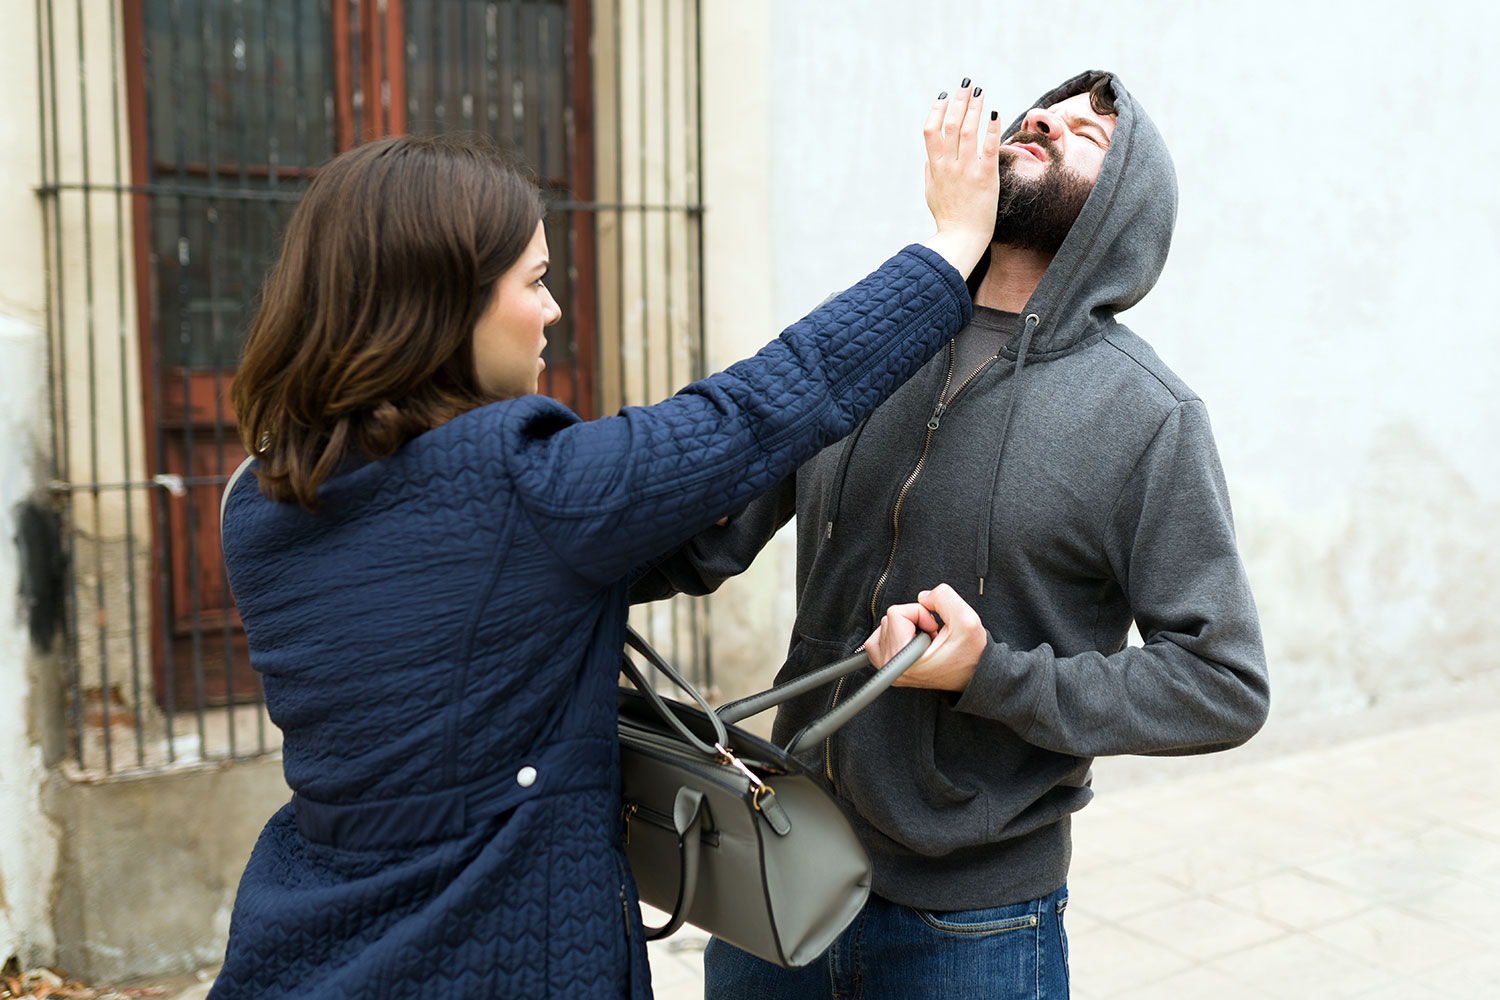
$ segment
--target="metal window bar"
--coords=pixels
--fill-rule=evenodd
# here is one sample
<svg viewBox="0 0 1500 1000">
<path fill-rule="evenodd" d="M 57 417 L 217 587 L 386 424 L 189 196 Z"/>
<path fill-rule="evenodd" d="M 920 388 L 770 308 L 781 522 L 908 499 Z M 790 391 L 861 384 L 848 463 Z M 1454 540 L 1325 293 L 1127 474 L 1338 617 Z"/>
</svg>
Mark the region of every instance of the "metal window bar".
<svg viewBox="0 0 1500 1000">
<path fill-rule="evenodd" d="M 68 585 L 61 656 L 72 762 L 82 776 L 128 775 L 275 753 L 281 738 L 267 718 L 228 599 L 228 579 L 217 557 L 216 498 L 241 452 L 223 402 L 260 279 L 288 214 L 317 165 L 334 154 L 341 135 L 356 143 L 391 125 L 418 133 L 457 126 L 506 146 L 535 170 L 548 202 L 557 294 L 568 316 L 550 338 L 547 386 L 587 417 L 658 399 L 704 373 L 699 0 L 114 0 L 100 19 L 96 0 L 34 0 L 38 27 L 38 101 L 50 404 L 52 412 L 52 495 L 62 519 Z M 713 686 L 705 602 L 696 598 L 634 610 L 631 620 L 706 690 Z"/>
</svg>

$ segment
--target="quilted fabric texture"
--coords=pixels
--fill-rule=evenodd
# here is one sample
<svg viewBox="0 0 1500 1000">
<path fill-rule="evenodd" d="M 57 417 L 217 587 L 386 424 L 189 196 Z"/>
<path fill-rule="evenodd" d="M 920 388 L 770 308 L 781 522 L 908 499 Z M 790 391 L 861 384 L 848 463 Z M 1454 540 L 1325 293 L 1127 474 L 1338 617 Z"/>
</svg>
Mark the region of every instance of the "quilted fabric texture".
<svg viewBox="0 0 1500 1000">
<path fill-rule="evenodd" d="M 266 825 L 243 875 L 214 1000 L 332 997 L 647 997 L 650 991 L 639 913 L 619 839 L 615 688 L 626 613 L 626 583 L 633 570 L 769 488 L 855 424 L 969 320 L 970 300 L 958 273 L 925 248 L 911 246 L 752 357 L 661 402 L 587 424 L 556 402 L 535 395 L 474 410 L 412 441 L 387 461 L 350 465 L 321 489 L 327 507 L 318 515 L 265 499 L 246 476 L 228 500 L 224 545 L 230 577 L 272 718 L 284 732 L 284 773 L 295 795 Z"/>
</svg>

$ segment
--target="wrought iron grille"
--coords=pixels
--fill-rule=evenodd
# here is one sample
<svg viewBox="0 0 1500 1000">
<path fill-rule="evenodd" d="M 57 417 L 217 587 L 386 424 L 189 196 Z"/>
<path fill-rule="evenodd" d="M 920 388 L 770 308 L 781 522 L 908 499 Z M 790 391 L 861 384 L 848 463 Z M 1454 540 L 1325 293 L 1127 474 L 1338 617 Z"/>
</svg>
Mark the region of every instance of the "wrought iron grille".
<svg viewBox="0 0 1500 1000">
<path fill-rule="evenodd" d="M 73 761 L 86 774 L 120 774 L 274 753 L 280 740 L 265 714 L 219 554 L 217 504 L 224 481 L 242 456 L 226 395 L 259 290 L 289 213 L 317 166 L 348 147 L 388 133 L 458 133 L 497 143 L 533 171 L 547 198 L 553 288 L 565 318 L 550 334 L 544 390 L 589 417 L 660 398 L 703 373 L 701 232 L 699 0 L 37 0 L 42 175 L 37 190 L 44 212 L 54 498 L 61 516 L 68 580 L 63 657 Z M 634 613 L 636 625 L 706 687 L 713 683 L 703 602 L 681 599 Z"/>
</svg>

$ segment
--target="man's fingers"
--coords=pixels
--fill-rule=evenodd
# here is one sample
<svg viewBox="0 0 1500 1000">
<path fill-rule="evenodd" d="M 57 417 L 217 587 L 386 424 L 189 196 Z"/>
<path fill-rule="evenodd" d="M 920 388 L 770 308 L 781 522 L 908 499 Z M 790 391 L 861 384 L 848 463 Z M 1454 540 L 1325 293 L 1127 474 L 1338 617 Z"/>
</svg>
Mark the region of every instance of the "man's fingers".
<svg viewBox="0 0 1500 1000">
<path fill-rule="evenodd" d="M 865 652 L 873 666 L 881 667 L 914 637 L 919 626 L 918 621 L 922 610 L 918 604 L 891 606 L 865 644 Z"/>
<path fill-rule="evenodd" d="M 948 584 L 942 583 L 930 590 L 919 594 L 918 601 L 921 606 L 940 615 L 948 626 L 952 626 L 977 621 L 977 614 L 967 602 Z"/>
<path fill-rule="evenodd" d="M 900 645 L 904 645 L 914 638 L 917 630 L 932 634 L 936 633 L 940 627 L 932 612 L 916 602 L 891 606 L 882 621 L 882 629 L 889 621 L 900 621 L 902 626 L 899 632 L 892 630 L 887 634 L 900 636 Z M 898 647 L 890 649 L 892 654 L 897 651 Z"/>
</svg>

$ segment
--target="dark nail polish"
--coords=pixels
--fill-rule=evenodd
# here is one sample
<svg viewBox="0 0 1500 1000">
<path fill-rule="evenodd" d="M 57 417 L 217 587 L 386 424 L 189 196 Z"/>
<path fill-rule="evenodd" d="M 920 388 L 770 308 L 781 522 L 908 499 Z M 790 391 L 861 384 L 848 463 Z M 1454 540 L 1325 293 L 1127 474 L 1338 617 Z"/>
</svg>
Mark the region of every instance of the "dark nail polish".
<svg viewBox="0 0 1500 1000">
<path fill-rule="evenodd" d="M 973 91 L 971 96 L 975 97 L 979 97 L 982 93 L 982 87 L 975 87 Z"/>
<path fill-rule="evenodd" d="M 998 111 L 992 110 L 990 116 L 991 121 L 994 121 L 998 119 Z"/>
<path fill-rule="evenodd" d="M 964 77 L 961 83 L 961 87 L 968 87 L 971 81 L 969 77 Z"/>
<path fill-rule="evenodd" d="M 938 95 L 938 100 L 945 100 L 948 96 L 948 94 L 945 90 Z"/>
</svg>

